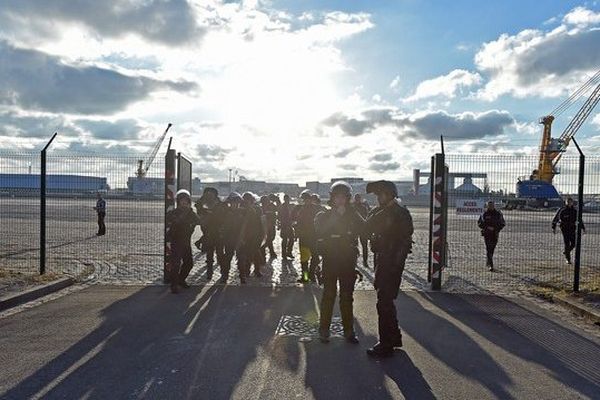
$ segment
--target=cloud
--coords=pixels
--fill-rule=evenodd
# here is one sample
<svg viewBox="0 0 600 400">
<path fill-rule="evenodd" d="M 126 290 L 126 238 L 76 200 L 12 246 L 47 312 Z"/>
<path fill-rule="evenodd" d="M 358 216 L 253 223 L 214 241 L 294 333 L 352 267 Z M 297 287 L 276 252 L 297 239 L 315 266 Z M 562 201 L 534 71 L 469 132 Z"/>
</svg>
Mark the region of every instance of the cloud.
<svg viewBox="0 0 600 400">
<path fill-rule="evenodd" d="M 456 97 L 457 93 L 461 93 L 465 89 L 482 84 L 482 78 L 479 74 L 460 69 L 456 69 L 445 75 L 421 82 L 417 87 L 414 94 L 406 99 L 405 101 L 413 101 L 440 96 L 448 98 L 452 98 Z"/>
<path fill-rule="evenodd" d="M 338 158 L 344 158 L 359 148 L 358 146 L 354 146 L 340 150 L 333 154 L 333 157 Z"/>
<path fill-rule="evenodd" d="M 409 138 L 431 140 L 436 140 L 443 134 L 445 138 L 451 139 L 478 138 L 489 136 L 495 136 L 503 134 L 507 128 L 514 126 L 515 122 L 509 113 L 505 111 L 492 110 L 480 113 L 467 112 L 456 114 L 450 114 L 444 111 L 429 111 L 406 114 L 394 108 L 383 108 L 362 111 L 359 117 L 351 117 L 341 113 L 336 113 L 324 120 L 321 125 L 328 127 L 337 127 L 347 136 L 360 136 L 381 128 L 390 128 L 400 139 Z"/>
<path fill-rule="evenodd" d="M 561 25 L 551 31 L 535 30 L 524 30 L 514 35 L 503 34 L 496 40 L 484 44 L 475 57 L 476 68 L 489 79 L 484 87 L 477 93 L 480 98 L 492 101 L 505 94 L 521 98 L 530 96 L 551 97 L 563 96 L 578 87 L 592 74 L 597 70 L 600 63 L 600 14 L 581 7 L 574 9 L 565 16 Z"/>
<path fill-rule="evenodd" d="M 370 159 L 371 161 L 384 162 L 386 162 L 392 160 L 393 157 L 391 153 L 382 153 L 374 155 Z"/>
<path fill-rule="evenodd" d="M 4 111 L 0 113 L 0 137 L 40 138 L 45 138 L 49 139 L 54 132 L 59 131 L 65 135 L 73 136 L 79 133 L 72 128 L 64 117 L 55 115 L 30 115 L 13 111 Z"/>
<path fill-rule="evenodd" d="M 41 1 L 37 0 L 3 0 L 0 10 L 0 24 L 10 32 L 30 32 L 41 37 L 56 37 L 56 26 L 73 25 L 85 26 L 95 36 L 107 38 L 120 38 L 129 34 L 136 35 L 150 41 L 171 46 L 176 46 L 199 41 L 205 33 L 205 28 L 199 26 L 192 4 L 185 0 L 147 0 L 143 1 L 135 0 L 76 1 L 68 0 Z"/>
<path fill-rule="evenodd" d="M 399 89 L 400 83 L 400 76 L 398 75 L 390 82 L 389 87 L 390 89 L 395 90 Z"/>
<path fill-rule="evenodd" d="M 201 144 L 196 147 L 194 156 L 203 161 L 212 162 L 220 162 L 224 161 L 226 157 L 232 150 L 216 145 L 209 145 Z"/>
<path fill-rule="evenodd" d="M 139 139 L 140 135 L 144 128 L 135 119 L 120 119 L 115 121 L 99 120 L 85 120 L 76 120 L 75 124 L 88 133 L 96 139 L 105 140 L 135 140 Z"/>
<path fill-rule="evenodd" d="M 399 169 L 400 168 L 400 164 L 396 162 L 374 162 L 370 164 L 369 169 L 373 171 L 380 172 L 386 172 Z"/>
<path fill-rule="evenodd" d="M 89 114 L 111 114 L 122 110 L 130 104 L 144 99 L 156 91 L 167 90 L 179 92 L 188 92 L 196 88 L 196 84 L 191 82 L 162 81 L 140 76 L 129 76 L 109 69 L 92 66 L 69 65 L 61 62 L 58 58 L 39 51 L 14 47 L 0 40 L 0 99 L 0 104 L 15 106 L 28 110 L 36 110 L 60 113 Z"/>
</svg>

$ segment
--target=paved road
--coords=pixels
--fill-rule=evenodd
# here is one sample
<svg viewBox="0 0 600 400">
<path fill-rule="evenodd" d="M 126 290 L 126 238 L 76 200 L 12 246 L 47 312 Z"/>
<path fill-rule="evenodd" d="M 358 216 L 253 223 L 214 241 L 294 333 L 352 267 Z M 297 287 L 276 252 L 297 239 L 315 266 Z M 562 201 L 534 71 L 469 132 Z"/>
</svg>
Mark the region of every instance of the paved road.
<svg viewBox="0 0 600 400">
<path fill-rule="evenodd" d="M 356 327 L 362 342 L 354 347 L 338 338 L 326 346 L 305 336 L 290 336 L 300 325 L 280 325 L 283 316 L 301 317 L 309 326 L 317 320 L 319 289 L 287 287 L 279 288 L 207 285 L 195 287 L 175 297 L 163 287 L 94 286 L 0 319 L 0 399 L 134 399 L 138 398 L 159 399 L 397 399 L 463 399 L 547 399 L 600 398 L 600 339 L 569 328 L 564 322 L 529 303 L 476 294 L 462 295 L 443 293 L 405 292 L 397 300 L 406 346 L 390 360 L 372 361 L 364 353 L 366 346 L 374 342 L 376 333 L 375 293 L 368 290 L 356 292 Z"/>
</svg>

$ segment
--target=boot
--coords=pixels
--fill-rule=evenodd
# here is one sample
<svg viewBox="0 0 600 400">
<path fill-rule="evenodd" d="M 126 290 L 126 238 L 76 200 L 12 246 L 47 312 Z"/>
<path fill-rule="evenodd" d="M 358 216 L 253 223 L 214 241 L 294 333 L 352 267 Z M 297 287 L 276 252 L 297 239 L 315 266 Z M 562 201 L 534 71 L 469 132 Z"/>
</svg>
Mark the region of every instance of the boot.
<svg viewBox="0 0 600 400">
<path fill-rule="evenodd" d="M 306 283 L 309 281 L 308 268 L 308 262 L 302 262 L 301 265 L 301 276 L 298 280 L 297 282 L 300 283 Z"/>
<path fill-rule="evenodd" d="M 348 343 L 355 344 L 359 344 L 359 340 L 355 333 L 353 332 L 345 336 L 345 338 Z"/>
<path fill-rule="evenodd" d="M 564 252 L 564 253 L 566 260 L 566 264 L 571 264 L 571 257 L 570 252 Z"/>
<path fill-rule="evenodd" d="M 330 331 L 327 329 L 319 329 L 319 338 L 322 343 L 329 343 L 330 339 L 329 340 L 330 335 Z"/>
<path fill-rule="evenodd" d="M 213 276 L 213 265 L 211 264 L 207 264 L 207 268 L 206 275 L 207 280 L 211 280 Z"/>
<path fill-rule="evenodd" d="M 380 358 L 389 357 L 393 355 L 394 353 L 394 349 L 392 346 L 381 344 L 383 343 L 379 342 L 371 348 L 367 349 L 366 351 L 368 355 L 373 357 Z"/>
</svg>

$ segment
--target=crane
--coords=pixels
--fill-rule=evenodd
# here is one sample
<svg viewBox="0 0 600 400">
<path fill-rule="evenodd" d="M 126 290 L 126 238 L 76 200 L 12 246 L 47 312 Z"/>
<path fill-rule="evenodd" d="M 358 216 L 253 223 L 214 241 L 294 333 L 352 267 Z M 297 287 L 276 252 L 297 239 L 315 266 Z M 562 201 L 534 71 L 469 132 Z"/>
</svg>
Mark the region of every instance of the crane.
<svg viewBox="0 0 600 400">
<path fill-rule="evenodd" d="M 169 130 L 172 125 L 173 124 L 169 123 L 166 129 L 159 139 L 158 139 L 145 162 L 143 159 L 138 160 L 138 165 L 136 173 L 136 178 L 143 178 L 145 177 L 157 154 Z"/>
<path fill-rule="evenodd" d="M 543 127 L 543 132 L 539 154 L 538 168 L 533 171 L 529 180 L 519 181 L 517 185 L 517 197 L 535 199 L 543 202 L 547 207 L 549 199 L 560 199 L 558 192 L 552 184 L 554 176 L 558 173 L 557 164 L 574 136 L 593 110 L 600 101 L 600 69 L 567 99 L 557 107 L 548 115 L 541 118 L 540 123 Z M 574 103 L 588 93 L 592 88 L 592 92 L 558 139 L 552 137 L 552 124 L 554 120 Z"/>
</svg>

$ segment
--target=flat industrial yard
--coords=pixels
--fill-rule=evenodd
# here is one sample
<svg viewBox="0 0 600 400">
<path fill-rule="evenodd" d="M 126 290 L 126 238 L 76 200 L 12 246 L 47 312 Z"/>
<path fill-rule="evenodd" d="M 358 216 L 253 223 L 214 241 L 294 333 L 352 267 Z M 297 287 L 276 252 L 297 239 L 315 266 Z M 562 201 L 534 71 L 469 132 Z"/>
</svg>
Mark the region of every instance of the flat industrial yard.
<svg viewBox="0 0 600 400">
<path fill-rule="evenodd" d="M 90 275 L 99 283 L 145 284 L 160 283 L 162 279 L 162 233 L 164 210 L 162 201 L 107 199 L 107 236 L 95 237 L 97 227 L 92 199 L 48 198 L 47 203 L 47 271 Z M 504 287 L 525 284 L 534 280 L 554 283 L 572 281 L 573 265 L 565 265 L 562 255 L 562 238 L 559 232 L 553 236 L 550 224 L 554 213 L 549 211 L 504 211 L 507 226 L 502 233 L 495 257 L 498 271 L 492 274 L 485 268 L 484 245 L 474 216 L 457 216 L 453 209 L 449 209 L 448 234 L 449 257 L 448 266 L 444 273 L 444 286 L 446 290 L 469 291 L 485 290 L 502 291 Z M 1 197 L 0 202 L 0 267 L 34 273 L 39 265 L 39 200 L 34 198 L 13 198 Z M 427 279 L 429 209 L 425 207 L 409 207 L 414 219 L 415 230 L 413 254 L 409 258 L 405 272 L 403 287 L 425 289 L 429 287 Z M 597 263 L 600 247 L 600 214 L 585 213 L 584 218 L 587 230 L 583 238 L 582 255 L 582 285 L 600 285 L 600 267 Z M 262 278 L 251 278 L 249 285 L 296 285 L 299 267 L 298 257 L 294 262 L 282 262 L 280 258 L 270 261 Z M 196 263 L 190 277 L 192 284 L 204 281 L 204 256 L 197 252 L 195 256 Z M 356 287 L 371 290 L 373 270 L 360 267 L 366 279 Z M 238 284 L 235 266 L 230 275 L 230 284 Z M 212 280 L 219 280 L 218 269 Z M 196 237 L 201 233 L 197 228 Z"/>
</svg>

